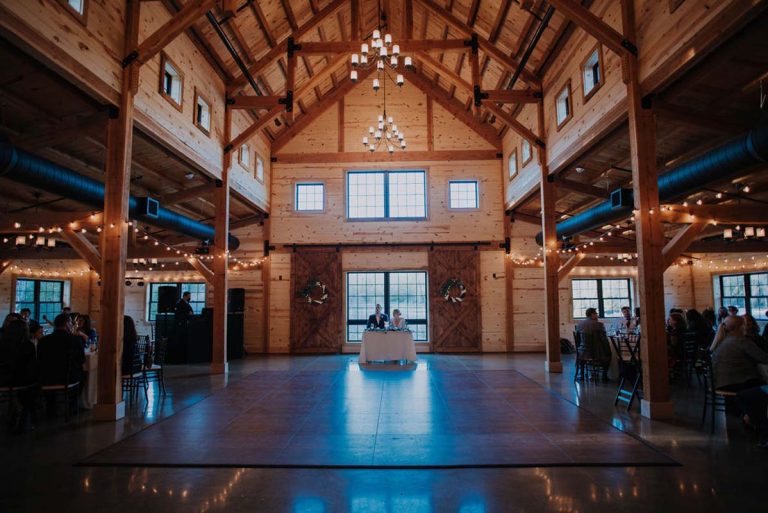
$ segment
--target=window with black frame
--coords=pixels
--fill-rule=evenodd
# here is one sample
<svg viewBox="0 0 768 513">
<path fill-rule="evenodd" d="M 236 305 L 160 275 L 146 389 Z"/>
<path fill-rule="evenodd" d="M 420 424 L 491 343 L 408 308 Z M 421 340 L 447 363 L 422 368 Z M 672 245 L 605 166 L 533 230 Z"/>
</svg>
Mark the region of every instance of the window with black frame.
<svg viewBox="0 0 768 513">
<path fill-rule="evenodd" d="M 352 171 L 347 174 L 347 218 L 351 220 L 380 219 L 426 219 L 426 178 L 424 170 L 418 171 Z"/>
<path fill-rule="evenodd" d="M 202 282 L 184 282 L 180 283 L 166 282 L 149 283 L 149 292 L 147 302 L 147 320 L 150 322 L 155 321 L 158 311 L 158 292 L 160 287 L 167 286 L 177 287 L 178 296 L 180 299 L 183 292 L 189 291 L 191 296 L 190 304 L 194 314 L 200 314 L 206 303 L 206 284 Z"/>
<path fill-rule="evenodd" d="M 428 341 L 427 282 L 427 273 L 422 271 L 394 271 L 392 272 L 347 272 L 347 341 L 355 343 L 360 342 L 369 317 L 375 310 L 376 304 L 380 304 L 384 312 L 391 318 L 393 309 L 399 309 L 413 335 L 415 341 Z"/>
<path fill-rule="evenodd" d="M 18 312 L 25 308 L 29 308 L 31 312 L 31 318 L 40 321 L 45 316 L 52 321 L 62 311 L 63 305 L 64 281 L 23 279 L 21 278 L 16 280 L 15 293 L 15 311 Z"/>
<path fill-rule="evenodd" d="M 747 313 L 759 320 L 768 320 L 765 314 L 768 309 L 768 272 L 754 273 L 732 275 L 724 275 L 718 276 L 720 298 L 722 306 L 738 306 L 740 313 Z"/>
<path fill-rule="evenodd" d="M 599 318 L 618 318 L 622 316 L 621 311 L 622 306 L 628 306 L 632 309 L 632 297 L 631 280 L 627 278 L 617 279 L 572 279 L 572 315 L 574 319 L 585 318 L 586 308 L 597 308 Z"/>
</svg>

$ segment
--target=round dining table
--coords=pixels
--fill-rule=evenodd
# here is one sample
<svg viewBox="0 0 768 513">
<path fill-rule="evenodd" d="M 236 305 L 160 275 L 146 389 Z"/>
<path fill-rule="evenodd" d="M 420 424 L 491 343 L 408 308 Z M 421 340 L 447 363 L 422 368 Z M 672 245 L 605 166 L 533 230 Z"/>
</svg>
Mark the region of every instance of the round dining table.
<svg viewBox="0 0 768 513">
<path fill-rule="evenodd" d="M 82 387 L 80 397 L 82 407 L 86 409 L 92 409 L 96 403 L 97 397 L 97 390 L 98 356 L 98 351 L 85 350 L 85 361 L 83 367 L 83 369 L 86 373 L 85 381 Z"/>
</svg>

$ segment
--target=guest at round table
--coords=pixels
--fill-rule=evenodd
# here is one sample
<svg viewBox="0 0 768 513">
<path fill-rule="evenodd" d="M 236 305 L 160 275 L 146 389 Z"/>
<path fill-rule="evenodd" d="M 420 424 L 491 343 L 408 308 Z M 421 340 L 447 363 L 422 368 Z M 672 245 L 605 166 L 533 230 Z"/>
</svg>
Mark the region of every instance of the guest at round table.
<svg viewBox="0 0 768 513">
<path fill-rule="evenodd" d="M 712 342 L 714 335 L 714 333 L 702 314 L 697 309 L 688 309 L 685 315 L 688 331 L 694 335 L 698 347 L 705 348 L 709 347 Z"/>
<path fill-rule="evenodd" d="M 766 342 L 760 334 L 760 327 L 754 317 L 750 314 L 744 314 L 743 316 L 745 323 L 745 336 L 751 340 L 763 351 L 768 351 L 768 348 Z"/>
<path fill-rule="evenodd" d="M 15 319 L 6 326 L 0 344 L 0 386 L 5 387 L 11 386 L 20 387 L 34 384 L 36 380 L 36 357 L 35 348 L 29 339 L 27 324 L 22 319 Z M 21 432 L 31 425 L 34 408 L 34 390 L 30 389 L 18 390 L 19 403 L 21 407 L 12 417 L 12 429 L 16 432 Z"/>
<path fill-rule="evenodd" d="M 717 319 L 717 326 L 719 327 L 729 315 L 728 310 L 728 309 L 723 306 L 722 306 L 718 308 Z"/>
<path fill-rule="evenodd" d="M 585 314 L 585 319 L 579 322 L 575 330 L 581 334 L 581 339 L 582 351 L 585 358 L 590 358 L 601 366 L 603 371 L 602 376 L 603 382 L 608 380 L 607 372 L 611 361 L 612 355 L 604 324 L 598 320 L 598 313 L 596 309 L 591 307 L 586 309 Z"/>
<path fill-rule="evenodd" d="M 20 310 L 19 313 L 21 317 L 24 322 L 29 323 L 31 318 L 31 309 L 25 307 Z"/>
<path fill-rule="evenodd" d="M 367 329 L 377 328 L 380 329 L 384 329 L 388 320 L 388 316 L 382 312 L 382 308 L 380 304 L 376 304 L 375 313 L 369 316 L 367 325 Z"/>
<path fill-rule="evenodd" d="M 701 314 L 710 330 L 714 333 L 717 328 L 717 318 L 715 313 L 713 309 L 708 307 L 703 310 Z"/>
<path fill-rule="evenodd" d="M 124 317 L 123 344 L 123 349 L 121 361 L 121 368 L 123 376 L 132 374 L 134 355 L 135 355 L 138 338 L 137 332 L 133 318 L 126 315 Z"/>
<path fill-rule="evenodd" d="M 88 346 L 97 336 L 96 330 L 92 328 L 92 323 L 90 317 L 87 315 L 79 315 L 77 318 L 74 333 L 77 338 L 83 341 L 84 346 Z"/>
<path fill-rule="evenodd" d="M 739 309 L 737 306 L 731 305 L 727 307 L 727 309 L 729 316 L 737 316 L 739 313 Z"/>
<path fill-rule="evenodd" d="M 42 325 L 36 321 L 32 319 L 29 323 L 29 334 L 31 343 L 37 348 L 38 343 L 44 336 L 44 330 Z"/>
<path fill-rule="evenodd" d="M 723 323 L 726 336 L 717 347 L 712 357 L 715 378 L 714 382 L 717 388 L 734 392 L 739 392 L 753 387 L 762 386 L 764 382 L 758 369 L 757 364 L 768 364 L 768 353 L 764 352 L 753 342 L 745 336 L 745 323 L 743 317 L 729 316 Z"/>
<path fill-rule="evenodd" d="M 393 310 L 393 315 L 391 323 L 391 327 L 402 330 L 406 329 L 407 325 L 406 319 L 402 315 L 400 309 Z"/>
</svg>

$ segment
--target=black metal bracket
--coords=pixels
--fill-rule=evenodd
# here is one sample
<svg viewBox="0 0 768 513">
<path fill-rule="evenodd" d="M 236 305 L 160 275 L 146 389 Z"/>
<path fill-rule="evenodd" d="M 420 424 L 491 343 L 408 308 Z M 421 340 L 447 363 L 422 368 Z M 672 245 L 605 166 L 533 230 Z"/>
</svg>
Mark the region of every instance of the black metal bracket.
<svg viewBox="0 0 768 513">
<path fill-rule="evenodd" d="M 293 38 L 294 37 L 289 37 L 287 41 L 287 55 L 289 58 L 294 56 L 295 52 L 300 50 L 302 49 L 302 45 L 295 42 Z"/>
<path fill-rule="evenodd" d="M 285 105 L 287 112 L 293 112 L 293 97 L 294 93 L 292 90 L 288 90 L 285 97 L 278 99 L 278 104 Z"/>
<path fill-rule="evenodd" d="M 464 40 L 464 46 L 469 46 L 473 54 L 479 54 L 479 37 L 477 33 L 473 33 L 470 40 Z"/>
<path fill-rule="evenodd" d="M 511 252 L 511 238 L 509 237 L 505 237 L 504 243 L 499 245 L 505 250 L 505 254 L 510 254 Z"/>
<path fill-rule="evenodd" d="M 230 97 L 227 97 L 225 101 L 227 105 L 234 105 L 235 103 L 235 99 Z"/>
<path fill-rule="evenodd" d="M 652 107 L 653 102 L 654 98 L 654 94 L 649 94 L 647 95 L 642 97 L 641 100 L 641 108 L 644 109 L 651 109 Z"/>
<path fill-rule="evenodd" d="M 488 98 L 488 93 L 482 92 L 480 85 L 477 84 L 473 86 L 474 100 L 474 105 L 478 107 L 482 106 L 482 100 Z"/>
<path fill-rule="evenodd" d="M 533 97 L 539 99 L 543 99 L 543 92 L 541 91 L 536 91 L 533 93 Z"/>
<path fill-rule="evenodd" d="M 215 179 L 214 182 L 216 188 L 222 188 L 223 186 L 223 181 L 220 179 Z"/>
<path fill-rule="evenodd" d="M 264 247 L 263 252 L 265 257 L 269 255 L 271 249 L 274 249 L 274 247 L 269 245 L 269 240 L 264 240 Z"/>
<path fill-rule="evenodd" d="M 554 183 L 555 181 L 555 176 L 551 174 L 548 174 L 547 177 L 547 182 L 550 183 Z"/>
<path fill-rule="evenodd" d="M 621 46 L 625 48 L 636 57 L 638 54 L 638 49 L 635 45 L 634 43 L 633 43 L 626 38 L 621 41 Z"/>
<path fill-rule="evenodd" d="M 232 151 L 233 147 L 232 144 L 227 144 L 224 148 L 224 152 L 227 153 L 231 151 Z"/>
<path fill-rule="evenodd" d="M 538 138 L 537 137 L 535 141 L 534 141 L 536 145 L 543 149 L 547 148 L 546 147 L 545 142 Z"/>
<path fill-rule="evenodd" d="M 138 51 L 134 50 L 125 57 L 122 61 L 122 67 L 125 68 L 127 67 L 139 57 Z"/>
<path fill-rule="evenodd" d="M 119 117 L 119 113 L 120 113 L 119 107 L 113 105 L 109 105 L 108 110 L 108 117 L 111 119 L 116 119 Z"/>
</svg>

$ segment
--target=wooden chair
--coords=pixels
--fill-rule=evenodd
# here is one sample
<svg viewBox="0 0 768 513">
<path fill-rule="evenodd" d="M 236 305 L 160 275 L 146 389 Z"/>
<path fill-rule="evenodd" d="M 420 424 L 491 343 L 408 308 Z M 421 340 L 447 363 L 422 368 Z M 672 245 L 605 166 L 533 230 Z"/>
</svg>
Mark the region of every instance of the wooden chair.
<svg viewBox="0 0 768 513">
<path fill-rule="evenodd" d="M 64 401 L 64 412 L 65 422 L 69 421 L 69 415 L 72 403 L 74 403 L 75 413 L 79 414 L 79 405 L 78 396 L 80 389 L 80 381 L 70 382 L 70 372 L 72 355 L 70 353 L 65 360 L 66 370 L 64 383 L 44 385 L 40 386 L 40 390 L 46 395 L 55 395 L 60 393 L 63 397 Z"/>
<path fill-rule="evenodd" d="M 617 394 L 614 403 L 616 407 L 620 402 L 627 405 L 627 410 L 630 410 L 635 399 L 639 397 L 642 390 L 642 369 L 641 362 L 639 358 L 639 348 L 640 338 L 636 335 L 628 335 L 626 338 L 622 337 L 609 337 L 612 343 L 616 352 L 619 366 L 619 375 L 620 379 L 617 389 Z"/>
<path fill-rule="evenodd" d="M 133 400 L 135 395 L 137 396 L 139 387 L 143 386 L 144 390 L 145 400 L 148 400 L 148 385 L 147 378 L 144 372 L 143 354 L 139 353 L 138 348 L 134 353 L 131 368 L 131 373 L 122 375 L 122 392 L 128 392 L 128 398 L 129 406 L 133 404 Z"/>
<path fill-rule="evenodd" d="M 14 399 L 18 400 L 18 396 L 19 392 L 27 391 L 37 387 L 37 384 L 30 384 L 26 385 L 16 385 L 0 386 L 0 396 L 4 396 L 8 403 L 8 415 L 9 427 L 12 427 L 14 419 L 14 413 L 13 408 L 14 404 Z"/>
<path fill-rule="evenodd" d="M 704 401 L 702 413 L 701 426 L 705 424 L 708 410 L 710 413 L 710 429 L 713 434 L 715 430 L 716 416 L 718 412 L 726 413 L 726 397 L 735 397 L 737 394 L 733 392 L 717 389 L 714 379 L 713 369 L 710 352 L 706 349 L 702 349 L 699 353 L 701 375 L 703 379 L 704 389 Z"/>
<path fill-rule="evenodd" d="M 683 340 L 683 350 L 682 359 L 683 375 L 688 385 L 691 383 L 691 377 L 695 374 L 694 369 L 696 364 L 697 354 L 699 346 L 696 332 L 690 330 L 685 332 Z M 696 373 L 697 380 L 700 380 L 699 375 Z"/>
<path fill-rule="evenodd" d="M 167 337 L 161 337 L 161 339 L 154 344 L 154 354 L 151 366 L 145 367 L 144 372 L 148 383 L 157 382 L 160 384 L 160 390 L 162 395 L 166 395 L 164 379 L 164 363 L 167 347 Z"/>
</svg>

